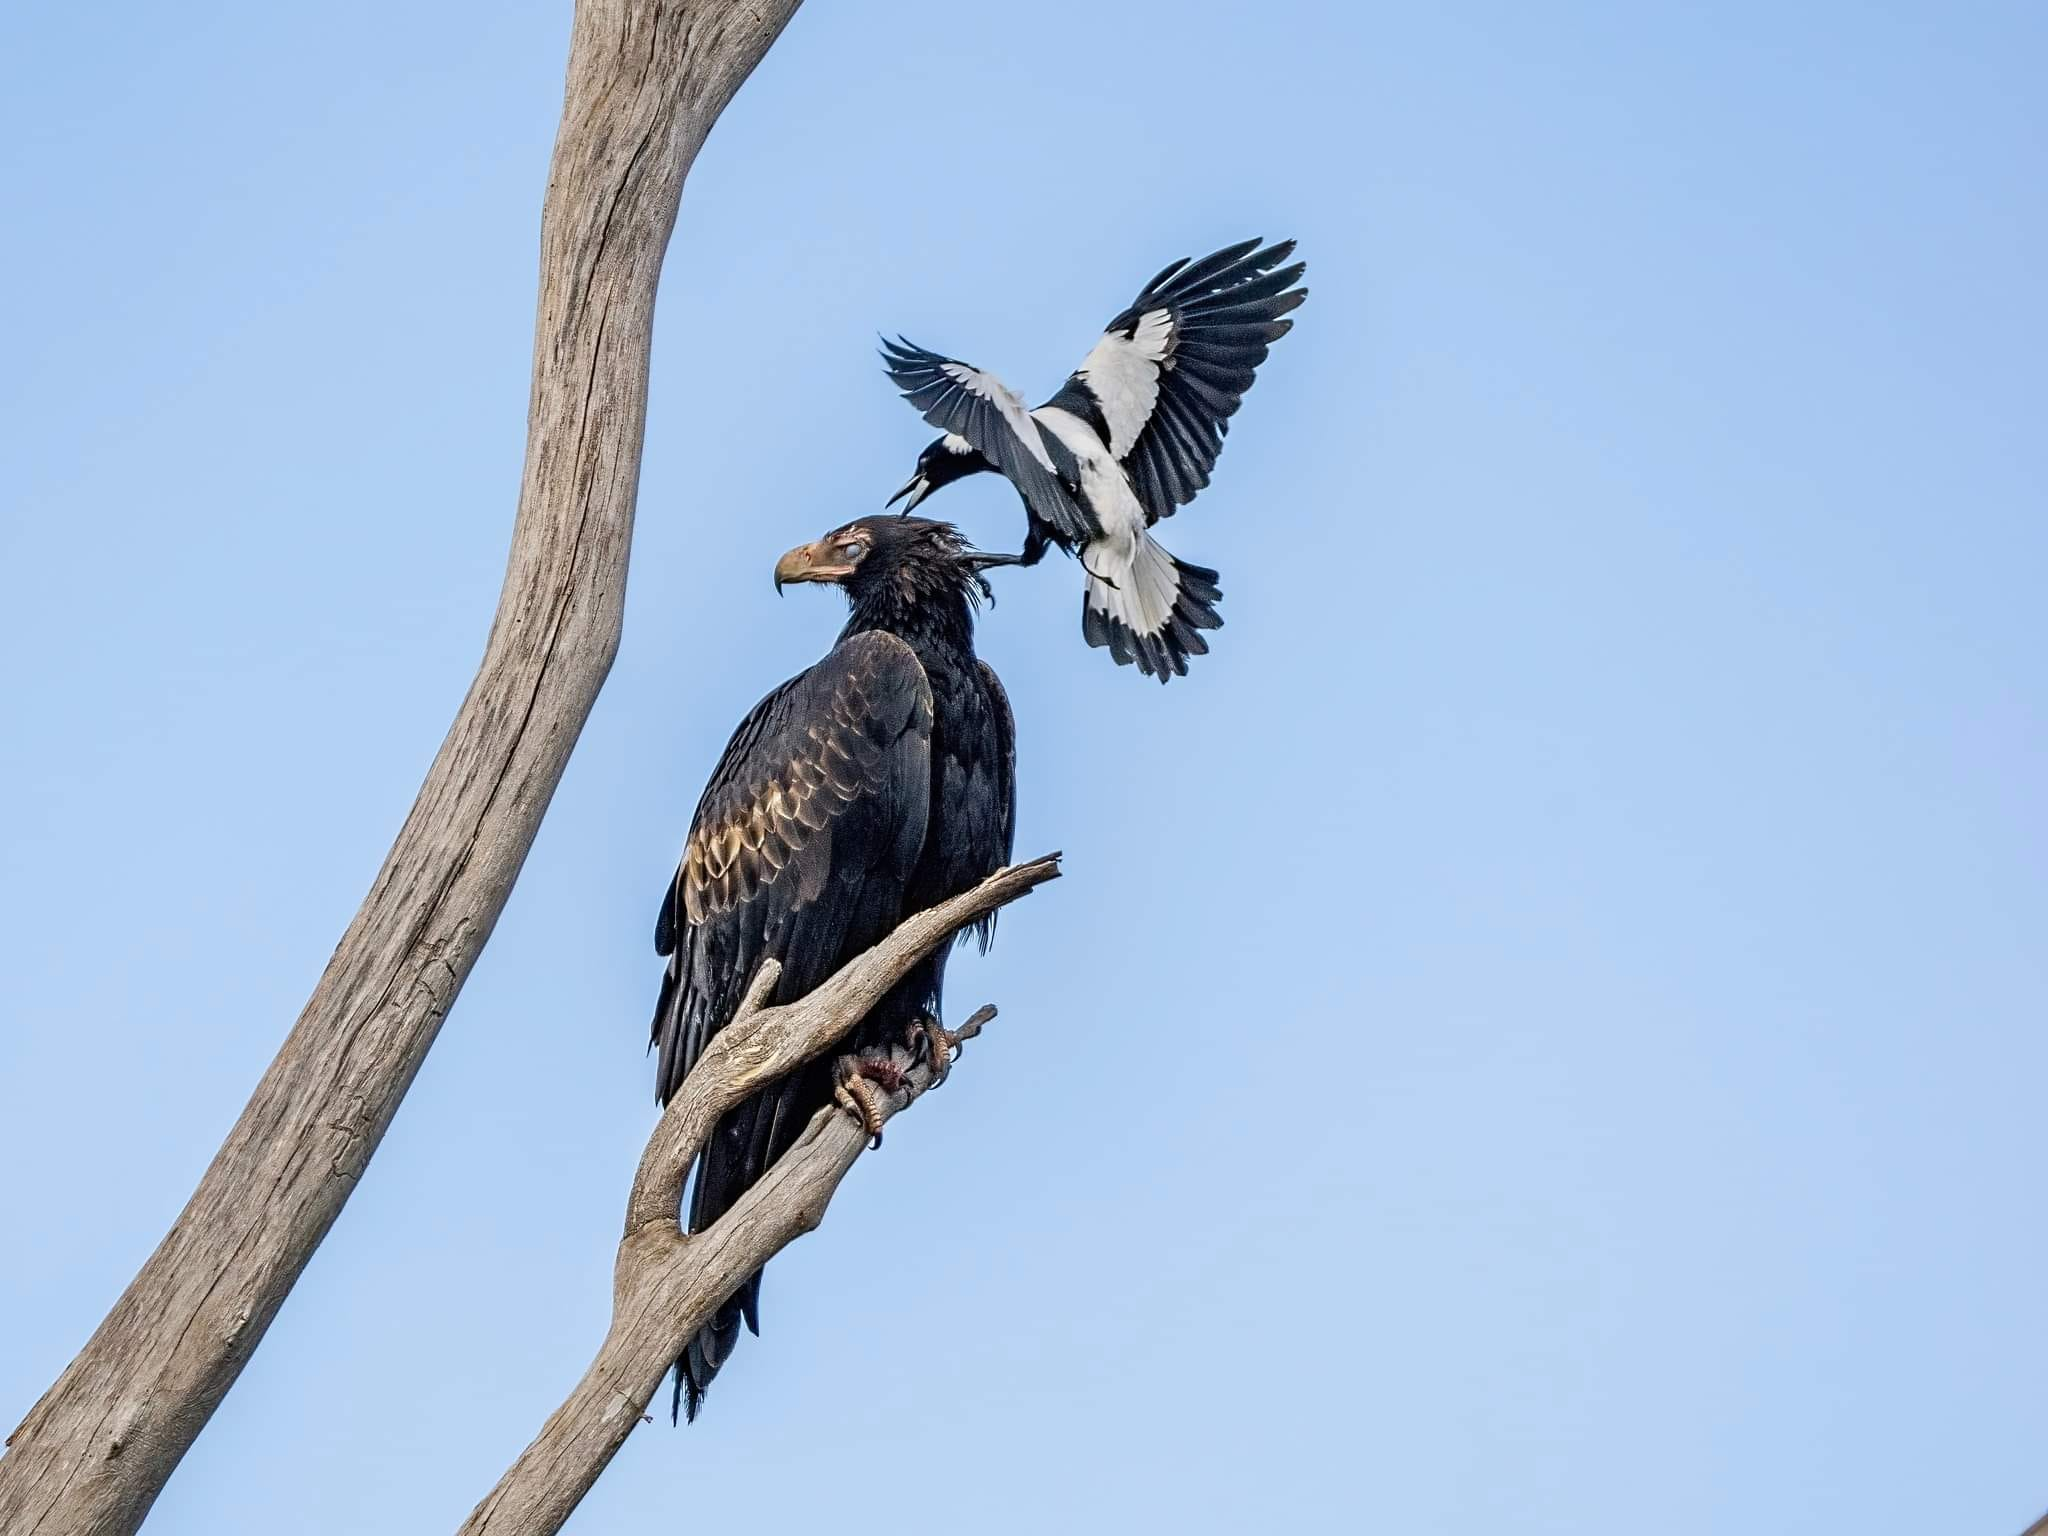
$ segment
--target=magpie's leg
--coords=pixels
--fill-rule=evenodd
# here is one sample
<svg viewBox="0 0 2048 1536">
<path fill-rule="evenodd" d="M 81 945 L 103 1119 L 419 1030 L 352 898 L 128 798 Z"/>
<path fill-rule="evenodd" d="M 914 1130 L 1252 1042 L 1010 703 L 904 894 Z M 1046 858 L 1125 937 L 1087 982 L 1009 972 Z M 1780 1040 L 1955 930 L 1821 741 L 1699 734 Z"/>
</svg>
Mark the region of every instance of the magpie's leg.
<svg viewBox="0 0 2048 1536">
<path fill-rule="evenodd" d="M 870 1150 L 878 1149 L 882 1141 L 881 1093 L 896 1093 L 904 1085 L 904 1072 L 886 1055 L 861 1055 L 840 1058 L 835 1065 L 835 1103 L 855 1116 L 872 1139 Z"/>
<path fill-rule="evenodd" d="M 1120 590 L 1119 584 L 1112 578 L 1098 573 L 1087 564 L 1085 548 L 1076 558 L 1088 576 L 1111 590 Z"/>
</svg>

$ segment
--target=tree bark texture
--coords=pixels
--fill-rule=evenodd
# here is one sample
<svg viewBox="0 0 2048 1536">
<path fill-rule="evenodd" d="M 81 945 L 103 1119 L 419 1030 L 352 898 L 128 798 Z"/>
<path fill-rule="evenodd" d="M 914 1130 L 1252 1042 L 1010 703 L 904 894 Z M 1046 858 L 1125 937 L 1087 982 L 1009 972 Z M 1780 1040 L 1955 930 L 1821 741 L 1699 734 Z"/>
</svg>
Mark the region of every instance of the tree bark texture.
<svg viewBox="0 0 2048 1536">
<path fill-rule="evenodd" d="M 508 570 L 482 664 L 393 847 L 294 1027 L 180 1217 L 78 1356 L 11 1435 L 0 1465 L 0 1530 L 14 1536 L 133 1532 L 239 1372 L 358 1180 L 495 923 L 617 649 L 642 441 L 653 304 L 685 174 L 719 114 L 792 16 L 800 0 L 582 0 L 576 5 L 564 103 L 542 215 L 540 286 L 526 458 Z"/>
<path fill-rule="evenodd" d="M 797 1141 L 725 1215 L 703 1233 L 685 1236 L 677 1222 L 687 1169 L 722 1115 L 742 1099 L 842 1040 L 897 980 L 961 928 L 1059 875 L 1058 854 L 999 871 L 972 890 L 915 916 L 803 998 L 778 1008 L 765 1005 L 780 972 L 774 961 L 763 964 L 736 1016 L 713 1040 L 668 1105 L 645 1149 L 629 1195 L 625 1228 L 615 1260 L 613 1320 L 593 1362 L 567 1398 L 461 1528 L 461 1536 L 554 1536 L 646 1412 L 650 1399 L 686 1342 L 737 1287 L 791 1241 L 820 1225 L 828 1201 L 868 1139 L 860 1121 L 836 1106 L 818 1112 Z M 886 1120 L 931 1085 L 943 1064 L 899 1054 L 906 1082 L 879 1105 Z M 962 1026 L 960 1038 L 971 1038 L 995 1012 L 985 1007 Z"/>
</svg>

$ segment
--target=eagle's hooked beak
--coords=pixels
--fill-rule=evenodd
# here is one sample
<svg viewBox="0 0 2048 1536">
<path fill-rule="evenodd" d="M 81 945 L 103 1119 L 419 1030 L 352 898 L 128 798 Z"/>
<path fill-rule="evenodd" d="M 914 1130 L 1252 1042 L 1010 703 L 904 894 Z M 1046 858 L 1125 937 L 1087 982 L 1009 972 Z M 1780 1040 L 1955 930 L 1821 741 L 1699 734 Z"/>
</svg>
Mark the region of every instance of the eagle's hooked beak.
<svg viewBox="0 0 2048 1536">
<path fill-rule="evenodd" d="M 902 487 L 885 501 L 884 506 L 889 506 L 907 497 L 901 514 L 906 515 L 931 493 L 932 487 L 924 474 L 920 470 Z"/>
<path fill-rule="evenodd" d="M 851 574 L 854 566 L 835 559 L 824 540 L 820 540 L 793 548 L 779 559 L 774 569 L 774 584 L 778 595 L 785 584 L 805 582 L 833 582 Z"/>
</svg>

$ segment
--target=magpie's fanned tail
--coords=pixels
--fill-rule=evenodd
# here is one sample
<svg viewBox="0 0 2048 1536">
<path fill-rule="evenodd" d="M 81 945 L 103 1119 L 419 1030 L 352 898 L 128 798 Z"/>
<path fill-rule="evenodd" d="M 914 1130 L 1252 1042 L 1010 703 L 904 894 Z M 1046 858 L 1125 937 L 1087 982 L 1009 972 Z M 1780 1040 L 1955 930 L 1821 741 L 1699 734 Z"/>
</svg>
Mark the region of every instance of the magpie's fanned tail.
<svg viewBox="0 0 2048 1536">
<path fill-rule="evenodd" d="M 1189 656 L 1206 654 L 1209 648 L 1202 631 L 1220 628 L 1223 622 L 1214 605 L 1222 598 L 1217 571 L 1178 560 L 1147 532 L 1139 531 L 1131 542 L 1120 546 L 1105 539 L 1085 548 L 1080 559 L 1088 572 L 1082 613 L 1084 637 L 1091 646 L 1106 647 L 1119 665 L 1133 665 L 1164 683 L 1172 677 L 1186 675 Z"/>
</svg>

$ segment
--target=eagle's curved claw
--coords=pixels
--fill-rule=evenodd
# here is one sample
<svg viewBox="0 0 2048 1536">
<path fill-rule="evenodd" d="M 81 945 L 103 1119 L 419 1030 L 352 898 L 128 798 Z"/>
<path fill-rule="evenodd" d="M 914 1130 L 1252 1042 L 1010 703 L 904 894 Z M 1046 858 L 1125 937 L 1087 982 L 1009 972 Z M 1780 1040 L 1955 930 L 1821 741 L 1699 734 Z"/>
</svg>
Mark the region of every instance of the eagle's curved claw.
<svg viewBox="0 0 2048 1536">
<path fill-rule="evenodd" d="M 964 1050 L 965 1033 L 957 1033 L 945 1029 L 933 1014 L 923 1013 L 906 1025 L 906 1041 L 913 1054 L 913 1060 L 929 1062 L 932 1074 L 929 1088 L 939 1087 L 948 1077 L 953 1063 Z"/>
<path fill-rule="evenodd" d="M 886 1057 L 862 1055 L 840 1058 L 835 1069 L 834 1102 L 858 1119 L 871 1139 L 869 1150 L 878 1150 L 882 1143 L 883 1116 L 879 1091 L 892 1093 L 901 1089 L 905 1081 L 902 1069 Z"/>
</svg>

